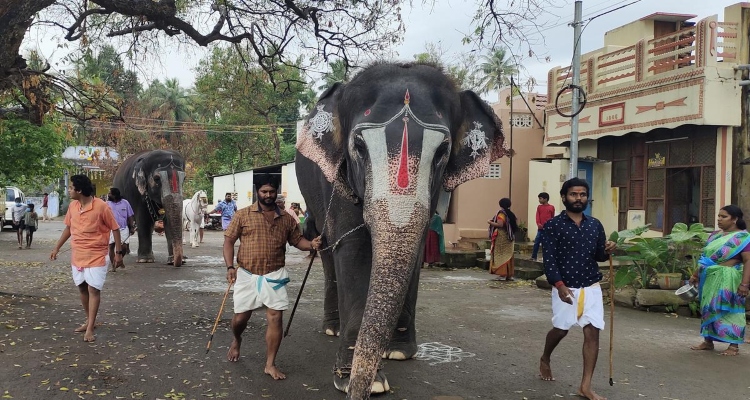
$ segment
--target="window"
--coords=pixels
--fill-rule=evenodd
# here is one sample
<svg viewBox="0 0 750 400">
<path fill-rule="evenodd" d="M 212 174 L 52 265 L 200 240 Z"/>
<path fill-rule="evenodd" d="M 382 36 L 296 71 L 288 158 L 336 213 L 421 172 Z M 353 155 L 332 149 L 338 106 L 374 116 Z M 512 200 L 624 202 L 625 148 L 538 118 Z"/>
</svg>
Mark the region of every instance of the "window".
<svg viewBox="0 0 750 400">
<path fill-rule="evenodd" d="M 484 176 L 484 178 L 489 179 L 500 179 L 501 177 L 501 164 L 497 163 L 494 163 L 490 164 L 488 173 Z"/>
<path fill-rule="evenodd" d="M 533 123 L 533 116 L 529 113 L 513 113 L 511 117 L 511 125 L 515 127 L 526 128 L 531 128 Z"/>
</svg>

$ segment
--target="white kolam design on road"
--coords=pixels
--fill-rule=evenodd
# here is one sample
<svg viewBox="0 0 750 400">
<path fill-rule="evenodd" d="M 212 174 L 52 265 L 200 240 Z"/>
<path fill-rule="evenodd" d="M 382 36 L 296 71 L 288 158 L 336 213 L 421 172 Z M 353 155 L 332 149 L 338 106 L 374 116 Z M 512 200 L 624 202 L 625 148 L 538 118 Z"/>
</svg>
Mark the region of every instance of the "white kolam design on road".
<svg viewBox="0 0 750 400">
<path fill-rule="evenodd" d="M 447 345 L 437 342 L 422 343 L 418 347 L 418 351 L 414 358 L 423 361 L 428 361 L 430 366 L 444 363 L 463 361 L 464 358 L 470 358 L 476 355 L 473 353 L 467 352 L 457 347 Z"/>
</svg>

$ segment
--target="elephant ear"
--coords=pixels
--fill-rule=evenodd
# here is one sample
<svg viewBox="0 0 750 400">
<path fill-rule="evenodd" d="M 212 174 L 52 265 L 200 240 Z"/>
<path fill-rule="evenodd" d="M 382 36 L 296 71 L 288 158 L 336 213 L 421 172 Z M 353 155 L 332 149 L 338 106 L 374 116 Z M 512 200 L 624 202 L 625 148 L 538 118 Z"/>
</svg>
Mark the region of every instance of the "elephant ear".
<svg viewBox="0 0 750 400">
<path fill-rule="evenodd" d="M 338 95 L 345 85 L 337 83 L 322 94 L 314 109 L 309 115 L 297 137 L 296 148 L 301 154 L 319 166 L 327 180 L 332 183 L 337 179 L 338 172 L 344 157 L 343 149 L 339 136 L 336 110 Z"/>
<path fill-rule="evenodd" d="M 511 151 L 505 147 L 505 140 L 501 122 L 490 106 L 471 91 L 464 91 L 460 93 L 461 108 L 464 113 L 464 120 L 459 131 L 453 133 L 454 148 L 448 163 L 444 177 L 443 186 L 446 191 L 451 192 L 459 185 L 470 180 L 484 176 L 488 172 L 490 163 L 504 156 L 511 156 Z"/>
<path fill-rule="evenodd" d="M 143 157 L 137 159 L 134 165 L 132 177 L 134 181 L 137 188 L 141 195 L 145 195 L 147 190 L 147 178 L 145 173 L 143 169 Z"/>
</svg>

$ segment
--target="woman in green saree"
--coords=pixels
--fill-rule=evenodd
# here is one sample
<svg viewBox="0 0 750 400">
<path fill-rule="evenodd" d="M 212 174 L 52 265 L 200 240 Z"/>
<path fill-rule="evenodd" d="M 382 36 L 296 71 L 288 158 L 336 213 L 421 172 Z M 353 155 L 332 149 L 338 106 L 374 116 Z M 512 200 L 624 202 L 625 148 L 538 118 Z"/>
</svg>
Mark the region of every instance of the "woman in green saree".
<svg viewBox="0 0 750 400">
<path fill-rule="evenodd" d="M 700 269 L 689 279 L 692 284 L 699 283 L 699 292 L 701 315 L 701 334 L 704 338 L 703 343 L 690 347 L 694 350 L 713 350 L 715 341 L 728 343 L 729 347 L 721 355 L 733 356 L 739 353 L 739 344 L 743 342 L 746 324 L 745 309 L 745 302 L 750 286 L 750 233 L 747 232 L 742 210 L 734 205 L 727 205 L 719 210 L 717 224 L 720 230 L 715 232 L 709 237 L 700 260 Z"/>
</svg>

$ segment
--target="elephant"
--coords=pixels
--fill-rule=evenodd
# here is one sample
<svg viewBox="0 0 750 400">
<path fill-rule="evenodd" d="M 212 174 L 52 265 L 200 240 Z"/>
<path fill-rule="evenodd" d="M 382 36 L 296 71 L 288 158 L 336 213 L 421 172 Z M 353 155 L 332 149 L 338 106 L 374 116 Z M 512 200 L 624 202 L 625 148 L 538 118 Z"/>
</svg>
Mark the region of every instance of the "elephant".
<svg viewBox="0 0 750 400">
<path fill-rule="evenodd" d="M 195 248 L 200 246 L 199 233 L 199 229 L 202 229 L 204 224 L 204 217 L 207 210 L 207 192 L 200 190 L 194 194 L 192 198 L 183 201 L 183 212 L 185 224 L 189 227 L 190 235 L 189 235 L 191 247 Z"/>
<path fill-rule="evenodd" d="M 340 336 L 334 371 L 334 385 L 351 399 L 369 398 L 370 394 L 389 391 L 389 383 L 380 368 L 381 358 L 401 360 L 416 356 L 415 314 L 419 275 L 427 229 L 441 196 L 448 196 L 459 184 L 486 175 L 491 162 L 511 153 L 505 146 L 501 122 L 489 106 L 472 91 L 459 91 L 453 82 L 438 67 L 424 63 L 378 63 L 365 68 L 347 84 L 336 84 L 322 94 L 298 135 L 295 167 L 300 189 L 311 212 L 304 232 L 308 239 L 322 233 L 324 241 L 321 257 L 325 274 L 324 331 Z"/>
<path fill-rule="evenodd" d="M 154 263 L 154 257 L 152 249 L 152 234 L 156 221 L 163 220 L 169 256 L 168 264 L 179 267 L 183 264 L 182 231 L 182 209 L 183 201 L 182 188 L 185 175 L 184 169 L 185 161 L 178 152 L 171 150 L 155 150 L 140 152 L 129 157 L 119 166 L 114 178 L 114 186 L 119 188 L 123 197 L 129 201 L 135 214 L 138 238 L 138 263 Z"/>
</svg>

